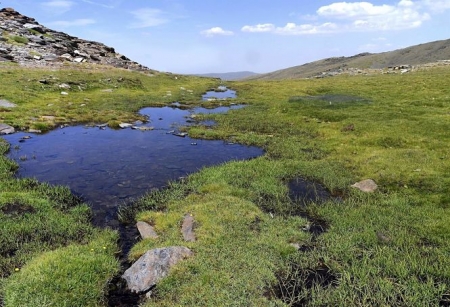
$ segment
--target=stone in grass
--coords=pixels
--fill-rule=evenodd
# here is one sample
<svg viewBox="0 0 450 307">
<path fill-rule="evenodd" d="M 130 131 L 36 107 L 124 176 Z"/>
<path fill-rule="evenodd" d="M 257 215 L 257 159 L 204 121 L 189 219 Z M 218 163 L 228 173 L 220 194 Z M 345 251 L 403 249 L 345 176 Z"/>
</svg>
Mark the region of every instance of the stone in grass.
<svg viewBox="0 0 450 307">
<path fill-rule="evenodd" d="M 378 187 L 376 183 L 371 179 L 367 179 L 356 183 L 350 186 L 356 188 L 364 192 L 370 193 L 375 191 Z"/>
<path fill-rule="evenodd" d="M 158 238 L 158 236 L 153 227 L 147 223 L 142 221 L 138 221 L 136 225 L 140 234 L 143 239 L 149 238 L 154 239 Z"/>
<path fill-rule="evenodd" d="M 126 280 L 128 289 L 133 292 L 138 293 L 144 293 L 148 291 L 157 284 L 160 280 L 168 275 L 171 268 L 180 261 L 193 255 L 192 251 L 186 247 L 178 246 L 171 246 L 173 247 L 160 248 L 149 250 L 134 263 L 130 268 L 126 270 L 122 276 L 122 278 Z"/>
<path fill-rule="evenodd" d="M 0 135 L 2 135 L 11 134 L 15 132 L 15 131 L 14 127 L 10 126 L 9 125 L 0 123 Z"/>
<path fill-rule="evenodd" d="M 195 221 L 192 215 L 193 214 L 186 214 L 184 217 L 184 218 L 181 230 L 183 237 L 184 241 L 188 242 L 192 242 L 196 241 L 196 237 L 194 231 L 194 225 Z"/>
<path fill-rule="evenodd" d="M 13 108 L 17 106 L 17 105 L 7 100 L 0 99 L 0 107 L 9 108 Z"/>
</svg>

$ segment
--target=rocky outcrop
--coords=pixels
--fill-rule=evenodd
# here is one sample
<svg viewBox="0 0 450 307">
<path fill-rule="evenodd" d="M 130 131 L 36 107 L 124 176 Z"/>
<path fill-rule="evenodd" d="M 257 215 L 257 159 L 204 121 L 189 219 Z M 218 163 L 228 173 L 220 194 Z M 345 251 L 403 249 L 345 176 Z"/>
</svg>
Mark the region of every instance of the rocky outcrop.
<svg viewBox="0 0 450 307">
<path fill-rule="evenodd" d="M 65 33 L 52 30 L 36 22 L 35 19 L 23 15 L 11 8 L 4 8 L 0 10 L 0 61 L 9 61 L 18 63 L 23 66 L 41 67 L 52 66 L 59 66 L 65 63 L 73 63 L 74 65 L 82 63 L 93 63 L 140 71 L 150 71 L 150 69 L 138 63 L 131 60 L 125 56 L 115 52 L 114 48 L 105 45 L 97 42 L 85 40 L 71 36 Z"/>
<path fill-rule="evenodd" d="M 133 292 L 140 293 L 148 292 L 159 281 L 163 278 L 168 275 L 170 269 L 181 260 L 193 255 L 192 251 L 186 247 L 178 246 L 172 246 L 172 247 L 152 249 L 148 251 L 135 262 L 130 268 L 126 270 L 122 276 L 122 278 L 126 280 L 128 289 Z"/>
</svg>

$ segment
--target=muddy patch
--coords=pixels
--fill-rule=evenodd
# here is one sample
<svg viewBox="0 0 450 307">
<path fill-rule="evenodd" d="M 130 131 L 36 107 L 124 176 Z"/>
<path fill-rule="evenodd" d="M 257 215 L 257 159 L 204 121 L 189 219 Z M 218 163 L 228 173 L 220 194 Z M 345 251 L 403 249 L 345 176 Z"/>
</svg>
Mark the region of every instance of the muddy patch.
<svg viewBox="0 0 450 307">
<path fill-rule="evenodd" d="M 443 295 L 441 300 L 440 301 L 439 306 L 442 307 L 450 307 L 450 293 L 447 293 Z"/>
<path fill-rule="evenodd" d="M 4 214 L 10 216 L 17 216 L 22 215 L 28 213 L 34 213 L 36 210 L 31 206 L 25 204 L 15 203 L 9 203 L 0 208 L 0 211 Z"/>
<path fill-rule="evenodd" d="M 329 200 L 332 196 L 330 192 L 322 185 L 315 182 L 309 181 L 303 178 L 296 178 L 288 182 L 289 193 L 289 197 L 293 202 L 302 204 L 306 206 L 307 205 L 314 202 L 319 203 Z"/>
<path fill-rule="evenodd" d="M 318 288 L 336 287 L 338 283 L 338 279 L 331 269 L 321 261 L 315 268 L 303 268 L 300 263 L 293 261 L 285 269 L 280 271 L 276 274 L 277 282 L 270 292 L 272 297 L 275 297 L 281 300 L 289 306 L 305 306 L 311 299 L 311 289 Z"/>
</svg>

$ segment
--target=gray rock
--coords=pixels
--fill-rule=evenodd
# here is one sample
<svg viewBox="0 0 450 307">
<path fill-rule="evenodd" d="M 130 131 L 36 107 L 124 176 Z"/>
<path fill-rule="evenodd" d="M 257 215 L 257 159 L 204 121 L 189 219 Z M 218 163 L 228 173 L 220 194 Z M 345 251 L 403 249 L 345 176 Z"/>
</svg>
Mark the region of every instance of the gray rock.
<svg viewBox="0 0 450 307">
<path fill-rule="evenodd" d="M 70 89 L 71 87 L 71 86 L 65 83 L 63 83 L 59 85 L 59 88 L 64 89 Z"/>
<path fill-rule="evenodd" d="M 0 99 L 0 107 L 9 108 L 13 108 L 17 106 L 16 104 L 12 103 L 7 100 L 4 100 Z"/>
<path fill-rule="evenodd" d="M 195 221 L 192 215 L 193 214 L 186 214 L 183 221 L 181 230 L 183 237 L 183 239 L 187 242 L 192 242 L 196 241 L 196 237 L 194 231 L 194 227 Z"/>
<path fill-rule="evenodd" d="M 364 192 L 370 193 L 375 191 L 378 187 L 376 183 L 371 179 L 367 179 L 356 183 L 350 186 L 356 188 Z"/>
<path fill-rule="evenodd" d="M 152 226 L 145 222 L 141 221 L 137 222 L 136 226 L 142 238 L 145 239 L 149 238 L 154 239 L 158 238 L 158 235 Z"/>
<path fill-rule="evenodd" d="M 28 132 L 33 133 L 37 133 L 38 134 L 43 132 L 41 130 L 33 129 L 29 129 Z"/>
<path fill-rule="evenodd" d="M 119 127 L 123 129 L 132 127 L 133 125 L 129 123 L 121 123 L 120 122 Z"/>
<path fill-rule="evenodd" d="M 193 255 L 193 252 L 188 248 L 180 246 L 172 246 L 172 247 L 152 249 L 148 251 L 135 262 L 130 268 L 126 270 L 122 276 L 122 278 L 126 280 L 128 289 L 133 292 L 140 293 L 146 292 L 156 285 L 160 280 L 168 275 L 171 268 L 180 261 Z"/>
<path fill-rule="evenodd" d="M 2 135 L 11 134 L 15 132 L 15 131 L 14 127 L 10 126 L 9 125 L 0 123 L 0 135 Z"/>
</svg>

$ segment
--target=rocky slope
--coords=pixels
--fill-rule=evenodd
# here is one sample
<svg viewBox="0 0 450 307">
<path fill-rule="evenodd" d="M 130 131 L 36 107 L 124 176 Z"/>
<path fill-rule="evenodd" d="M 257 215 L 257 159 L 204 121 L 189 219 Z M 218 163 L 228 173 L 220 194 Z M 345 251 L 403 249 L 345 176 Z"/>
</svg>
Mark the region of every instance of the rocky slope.
<svg viewBox="0 0 450 307">
<path fill-rule="evenodd" d="M 148 71 L 150 69 L 137 63 L 118 53 L 113 48 L 97 42 L 84 40 L 64 33 L 52 30 L 36 22 L 35 19 L 23 15 L 11 8 L 4 8 L 0 10 L 0 62 L 8 61 L 15 62 L 23 66 L 41 67 L 54 66 L 60 66 L 66 63 L 72 63 L 75 65 L 79 63 L 93 63 L 134 70 L 143 70 Z"/>
<path fill-rule="evenodd" d="M 341 74 L 363 74 L 386 73 L 400 73 L 432 66 L 449 65 L 450 55 L 450 39 L 447 40 L 437 41 L 392 51 L 374 54 L 368 53 L 363 53 L 348 57 L 337 57 L 329 58 L 305 64 L 247 78 L 245 79 L 278 80 L 285 79 L 308 78 L 326 77 Z"/>
</svg>

